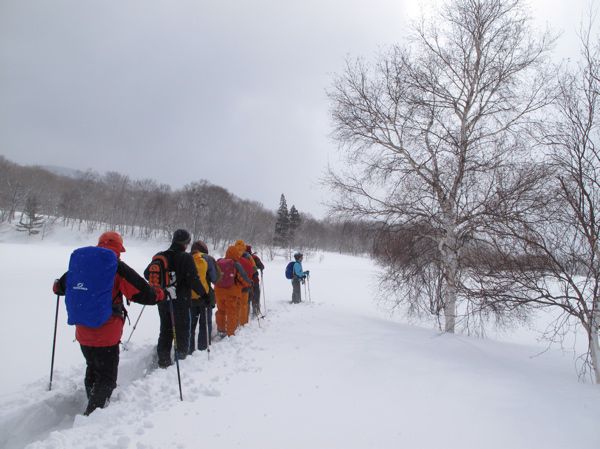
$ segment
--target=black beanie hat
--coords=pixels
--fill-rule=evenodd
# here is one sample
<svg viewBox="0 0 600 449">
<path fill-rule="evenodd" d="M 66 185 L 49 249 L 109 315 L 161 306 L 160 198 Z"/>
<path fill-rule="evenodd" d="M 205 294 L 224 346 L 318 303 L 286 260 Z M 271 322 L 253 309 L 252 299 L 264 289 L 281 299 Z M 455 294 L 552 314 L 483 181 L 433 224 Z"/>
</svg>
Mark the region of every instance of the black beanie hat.
<svg viewBox="0 0 600 449">
<path fill-rule="evenodd" d="M 174 232 L 172 240 L 172 243 L 178 243 L 184 245 L 186 245 L 190 243 L 191 239 L 189 232 L 183 229 L 179 229 Z"/>
<path fill-rule="evenodd" d="M 199 241 L 194 242 L 191 248 L 191 253 L 197 252 L 201 252 L 205 254 L 209 253 L 207 246 L 204 242 L 199 240 Z"/>
</svg>

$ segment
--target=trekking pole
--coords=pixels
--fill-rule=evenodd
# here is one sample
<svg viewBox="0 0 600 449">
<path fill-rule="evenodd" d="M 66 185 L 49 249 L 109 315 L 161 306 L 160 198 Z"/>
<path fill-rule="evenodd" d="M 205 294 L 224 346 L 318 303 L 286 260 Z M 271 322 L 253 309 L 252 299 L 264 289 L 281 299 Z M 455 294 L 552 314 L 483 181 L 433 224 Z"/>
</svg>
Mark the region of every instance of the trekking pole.
<svg viewBox="0 0 600 449">
<path fill-rule="evenodd" d="M 177 370 L 178 384 L 179 384 L 180 400 L 183 402 L 182 391 L 179 362 L 178 353 L 178 349 L 176 336 L 175 319 L 174 310 L 173 305 L 171 297 L 168 301 L 169 301 L 170 312 L 172 324 L 173 339 L 174 343 L 175 351 L 174 350 Z"/>
<path fill-rule="evenodd" d="M 261 328 L 262 328 L 260 321 L 261 321 L 260 315 L 257 310 L 254 310 L 254 314 L 256 318 L 258 323 L 258 327 Z"/>
<path fill-rule="evenodd" d="M 132 330 L 129 336 L 129 337 L 123 346 L 123 350 L 127 350 L 127 345 L 128 345 L 137 326 L 139 322 L 146 305 L 144 305 L 141 310 L 139 315 L 135 322 Z"/>
<path fill-rule="evenodd" d="M 211 341 L 210 337 L 209 316 L 210 305 L 207 305 L 205 309 L 205 326 L 206 330 L 207 348 L 207 355 L 209 362 L 210 360 L 210 347 Z"/>
<path fill-rule="evenodd" d="M 267 311 L 266 303 L 266 299 L 265 286 L 264 281 L 263 270 L 261 270 L 260 274 L 261 278 L 262 292 L 264 307 L 264 312 L 263 316 L 266 315 Z"/>
<path fill-rule="evenodd" d="M 50 373 L 49 390 L 47 391 L 51 391 L 53 376 L 53 371 L 55 355 L 56 340 L 57 330 L 57 324 L 59 309 L 59 295 L 57 295 L 56 308 L 55 317 L 54 330 L 53 343 L 51 361 L 51 369 Z"/>
<path fill-rule="evenodd" d="M 303 282 L 304 288 L 304 299 L 306 300 L 308 298 L 307 291 L 307 282 L 305 281 Z"/>
</svg>

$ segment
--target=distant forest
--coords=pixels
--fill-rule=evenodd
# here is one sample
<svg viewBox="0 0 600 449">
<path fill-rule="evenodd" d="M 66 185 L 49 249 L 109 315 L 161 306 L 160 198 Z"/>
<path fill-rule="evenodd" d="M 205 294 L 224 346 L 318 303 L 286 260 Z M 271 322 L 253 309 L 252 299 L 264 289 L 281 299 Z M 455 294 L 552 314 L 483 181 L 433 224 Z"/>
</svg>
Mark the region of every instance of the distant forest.
<svg viewBox="0 0 600 449">
<path fill-rule="evenodd" d="M 364 223 L 353 221 L 320 220 L 300 211 L 297 229 L 290 236 L 275 235 L 277 214 L 258 202 L 240 199 L 222 187 L 214 185 L 205 180 L 190 183 L 178 190 L 150 179 L 136 180 L 116 172 L 98 173 L 94 171 L 78 172 L 72 176 L 58 174 L 53 170 L 38 166 L 23 166 L 12 162 L 0 155 L 0 223 L 14 224 L 17 229 L 33 234 L 40 233 L 42 228 L 58 221 L 70 227 L 92 232 L 111 228 L 123 234 L 143 238 L 167 237 L 177 228 L 189 229 L 195 239 L 202 239 L 216 248 L 222 248 L 233 240 L 240 238 L 256 246 L 269 247 L 277 246 L 288 249 L 323 250 L 354 254 L 370 252 L 373 241 L 369 227 Z"/>
</svg>

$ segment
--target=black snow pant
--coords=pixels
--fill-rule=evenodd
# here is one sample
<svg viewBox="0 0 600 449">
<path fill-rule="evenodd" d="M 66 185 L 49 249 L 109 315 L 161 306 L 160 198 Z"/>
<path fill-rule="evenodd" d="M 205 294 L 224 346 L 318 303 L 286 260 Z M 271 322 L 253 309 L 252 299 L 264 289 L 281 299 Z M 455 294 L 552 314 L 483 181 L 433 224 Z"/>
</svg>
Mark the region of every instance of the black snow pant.
<svg viewBox="0 0 600 449">
<path fill-rule="evenodd" d="M 189 349 L 189 354 L 192 354 L 196 350 L 195 339 L 196 326 L 198 325 L 198 350 L 206 350 L 210 341 L 212 330 L 212 308 L 209 304 L 207 307 L 205 300 L 192 300 L 191 311 L 191 327 Z"/>
<path fill-rule="evenodd" d="M 170 304 L 172 302 L 173 307 L 177 345 L 175 349 L 179 360 L 185 359 L 189 351 L 190 325 L 190 299 L 186 298 L 177 298 L 169 301 L 163 301 L 157 305 L 160 319 L 160 330 L 157 347 L 158 360 L 159 366 L 164 367 L 168 366 L 172 364 L 171 355 L 171 349 L 173 345 L 173 327 L 171 319 Z"/>
<path fill-rule="evenodd" d="M 113 390 L 117 387 L 117 382 L 119 358 L 119 344 L 107 347 L 94 347 L 81 345 L 81 350 L 86 360 L 87 367 L 84 381 L 88 400 L 88 404 L 84 414 L 88 415 L 93 412 L 96 408 L 102 408 L 107 405 Z"/>
<path fill-rule="evenodd" d="M 292 297 L 292 303 L 300 303 L 301 301 L 301 296 L 300 279 L 297 277 L 295 275 L 292 281 L 293 292 Z"/>
</svg>

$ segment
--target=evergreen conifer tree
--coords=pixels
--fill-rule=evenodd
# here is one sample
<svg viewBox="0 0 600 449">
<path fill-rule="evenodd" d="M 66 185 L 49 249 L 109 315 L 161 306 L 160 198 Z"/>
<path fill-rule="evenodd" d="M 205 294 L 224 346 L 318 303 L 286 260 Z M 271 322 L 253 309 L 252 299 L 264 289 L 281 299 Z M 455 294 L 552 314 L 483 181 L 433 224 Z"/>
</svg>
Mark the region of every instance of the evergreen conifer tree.
<svg viewBox="0 0 600 449">
<path fill-rule="evenodd" d="M 26 200 L 24 211 L 22 213 L 19 222 L 16 226 L 16 229 L 21 232 L 28 232 L 28 235 L 34 235 L 39 234 L 41 226 L 43 226 L 44 220 L 39 214 L 39 201 L 35 195 L 29 195 Z"/>
<path fill-rule="evenodd" d="M 275 227 L 274 244 L 281 247 L 286 247 L 288 243 L 289 223 L 289 214 L 286 200 L 284 194 L 282 194 L 280 200 L 280 205 L 278 209 L 276 222 Z"/>
<path fill-rule="evenodd" d="M 301 219 L 300 215 L 298 211 L 293 204 L 289 213 L 289 223 L 288 238 L 288 242 L 291 246 L 295 244 L 295 240 L 296 234 L 301 224 Z"/>
</svg>

